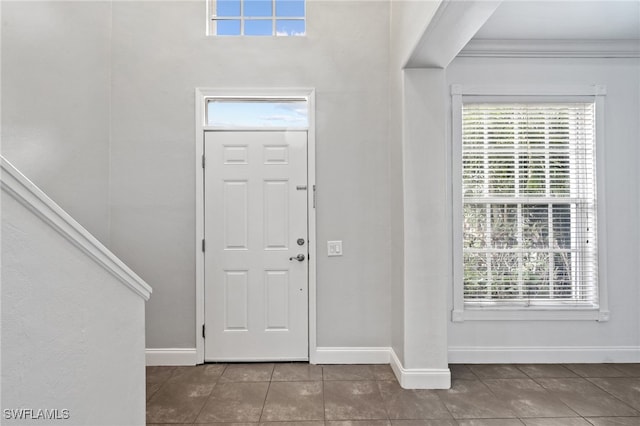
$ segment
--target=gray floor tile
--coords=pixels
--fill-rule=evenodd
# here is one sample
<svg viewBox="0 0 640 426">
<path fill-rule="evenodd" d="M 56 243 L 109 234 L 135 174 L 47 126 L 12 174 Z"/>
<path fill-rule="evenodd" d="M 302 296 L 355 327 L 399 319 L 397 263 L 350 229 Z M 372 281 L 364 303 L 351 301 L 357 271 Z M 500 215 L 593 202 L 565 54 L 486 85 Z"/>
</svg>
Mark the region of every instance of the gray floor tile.
<svg viewBox="0 0 640 426">
<path fill-rule="evenodd" d="M 172 374 L 175 367 L 171 366 L 167 367 L 163 366 L 150 366 L 146 368 L 146 400 L 148 401 L 160 388 L 169 378 Z"/>
<path fill-rule="evenodd" d="M 578 377 L 576 374 L 564 366 L 556 364 L 524 364 L 516 366 L 528 376 L 532 378 L 567 378 Z"/>
<path fill-rule="evenodd" d="M 607 393 L 585 379 L 579 378 L 567 378 L 565 379 L 537 379 L 536 381 L 546 389 L 550 391 L 572 409 L 582 416 L 633 416 L 638 413 L 633 409 Z"/>
<path fill-rule="evenodd" d="M 594 378 L 588 380 L 597 386 L 621 400 L 637 410 L 640 411 L 640 378 Z"/>
<path fill-rule="evenodd" d="M 337 380 L 341 381 L 358 380 L 373 380 L 375 379 L 370 365 L 325 365 L 323 368 L 323 376 L 324 380 Z"/>
<path fill-rule="evenodd" d="M 388 419 L 379 390 L 375 381 L 324 381 L 325 420 L 365 420 Z"/>
<path fill-rule="evenodd" d="M 397 379 L 390 365 L 386 364 L 381 364 L 379 365 L 371 365 L 371 369 L 375 380 L 393 381 Z"/>
<path fill-rule="evenodd" d="M 232 364 L 228 365 L 221 377 L 219 378 L 220 383 L 239 382 L 267 382 L 271 380 L 273 369 L 274 371 L 274 364 L 270 363 L 257 363 L 255 364 Z"/>
<path fill-rule="evenodd" d="M 313 382 L 272 382 L 269 388 L 261 418 L 260 420 L 264 422 L 275 421 L 299 421 L 324 420 L 323 389 L 323 385 L 322 381 L 317 381 Z"/>
<path fill-rule="evenodd" d="M 471 370 L 468 366 L 461 364 L 450 364 L 449 367 L 451 374 L 452 380 L 459 379 L 477 380 L 478 378 Z"/>
<path fill-rule="evenodd" d="M 624 373 L 626 377 L 636 377 L 636 378 L 640 377 L 640 363 L 627 363 L 623 364 L 615 364 L 615 368 L 619 370 Z"/>
<path fill-rule="evenodd" d="M 182 383 L 207 384 L 216 383 L 219 379 L 226 367 L 226 364 L 204 364 L 202 365 L 193 366 L 183 367 L 185 366 L 176 367 L 167 382 L 170 383 Z"/>
<path fill-rule="evenodd" d="M 603 417 L 599 418 L 588 418 L 589 422 L 595 426 L 640 426 L 640 417 Z"/>
<path fill-rule="evenodd" d="M 429 390 L 410 390 L 404 389 L 395 381 L 379 381 L 378 385 L 382 399 L 384 402 L 387 413 L 390 419 L 450 419 L 451 416 L 446 408 L 437 395 L 435 391 Z"/>
<path fill-rule="evenodd" d="M 391 422 L 387 420 L 357 420 L 355 421 L 326 421 L 325 424 L 327 426 L 391 426 Z"/>
<path fill-rule="evenodd" d="M 322 367 L 305 363 L 296 363 L 294 364 L 276 364 L 271 379 L 273 381 L 322 381 Z"/>
<path fill-rule="evenodd" d="M 252 382 L 250 383 L 221 383 L 217 384 L 210 397 L 197 418 L 196 423 L 225 422 L 258 422 L 260 417 L 269 385 L 269 382 Z"/>
<path fill-rule="evenodd" d="M 146 404 L 146 418 L 148 423 L 193 423 L 214 388 L 215 383 L 206 384 L 178 381 L 176 382 L 166 382 Z"/>
<path fill-rule="evenodd" d="M 546 390 L 531 379 L 487 379 L 483 381 L 499 399 L 503 401 L 515 412 L 518 417 L 566 417 L 577 416 L 577 414 L 563 403 Z"/>
<path fill-rule="evenodd" d="M 527 378 L 527 376 L 514 365 L 504 364 L 489 364 L 483 365 L 480 364 L 476 365 L 469 365 L 470 370 L 480 379 L 496 379 L 519 378 Z"/>
<path fill-rule="evenodd" d="M 577 374 L 582 377 L 589 378 L 621 377 L 623 377 L 626 375 L 612 364 L 566 364 L 565 366 Z"/>
<path fill-rule="evenodd" d="M 291 422 L 262 422 L 258 425 L 263 426 L 325 426 L 325 421 L 293 421 Z"/>
<path fill-rule="evenodd" d="M 542 418 L 522 419 L 523 423 L 527 426 L 591 426 L 589 422 L 584 419 L 580 417 L 575 417 L 573 418 Z"/>
<path fill-rule="evenodd" d="M 392 420 L 391 422 L 392 426 L 458 426 L 458 422 L 452 419 L 428 419 L 426 420 Z"/>
<path fill-rule="evenodd" d="M 459 419 L 503 418 L 507 418 L 516 417 L 515 413 L 502 401 L 498 400 L 482 382 L 477 380 L 453 380 L 451 389 L 447 390 L 440 390 L 436 391 L 438 395 L 454 418 Z"/>
<path fill-rule="evenodd" d="M 470 419 L 466 420 L 459 420 L 458 423 L 459 426 L 522 426 L 523 424 L 520 420 L 516 419 Z"/>
<path fill-rule="evenodd" d="M 219 423 L 221 422 L 217 422 L 213 423 L 210 423 L 198 424 L 198 426 L 258 426 L 259 424 L 260 423 L 250 422 L 240 422 L 242 423 L 235 422 L 231 422 L 231 423 L 227 422 Z M 166 425 L 169 426 L 177 426 L 175 425 Z"/>
</svg>

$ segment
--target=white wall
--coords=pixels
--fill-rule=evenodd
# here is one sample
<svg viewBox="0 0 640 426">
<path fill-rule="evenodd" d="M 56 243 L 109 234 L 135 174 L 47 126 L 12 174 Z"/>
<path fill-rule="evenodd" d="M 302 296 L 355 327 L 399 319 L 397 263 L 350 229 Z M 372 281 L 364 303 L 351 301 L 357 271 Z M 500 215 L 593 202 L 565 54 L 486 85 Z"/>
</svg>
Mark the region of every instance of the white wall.
<svg viewBox="0 0 640 426">
<path fill-rule="evenodd" d="M 108 244 L 108 203 L 110 104 L 110 3 L 102 1 L 46 2 L 2 1 L 1 47 L 2 63 L 2 154 L 101 241 Z"/>
<path fill-rule="evenodd" d="M 609 322 L 582 321 L 469 321 L 462 323 L 449 323 L 449 339 L 450 359 L 458 362 L 545 361 L 549 362 L 574 361 L 602 362 L 640 360 L 640 311 L 637 304 L 640 296 L 640 280 L 638 268 L 640 229 L 638 222 L 640 215 L 638 199 L 640 177 L 637 165 L 639 151 L 638 144 L 640 108 L 640 62 L 636 59 L 504 59 L 457 58 L 447 69 L 447 84 L 504 85 L 605 85 L 607 89 L 605 104 L 605 163 L 608 263 L 607 280 L 611 318 Z M 441 261 L 450 261 L 450 257 L 443 251 Z"/>
<path fill-rule="evenodd" d="M 2 319 L 2 369 L 2 409 L 46 409 L 69 410 L 69 420 L 11 421 L 2 413 L 2 424 L 50 424 L 58 422 L 71 425 L 144 425 L 145 418 L 144 300 L 124 285 L 15 199 L 2 190 Z"/>
<path fill-rule="evenodd" d="M 308 1 L 307 38 L 205 38 L 205 1 L 113 2 L 113 22 L 111 184 L 111 249 L 154 287 L 154 296 L 147 305 L 147 346 L 152 348 L 195 347 L 195 164 L 194 88 L 199 87 L 316 87 L 317 111 L 317 234 L 318 260 L 317 267 L 318 346 L 388 347 L 390 343 L 389 258 L 389 209 L 390 193 L 387 170 L 389 15 L 388 3 L 376 1 Z M 344 257 L 326 257 L 326 240 L 344 240 Z"/>
</svg>

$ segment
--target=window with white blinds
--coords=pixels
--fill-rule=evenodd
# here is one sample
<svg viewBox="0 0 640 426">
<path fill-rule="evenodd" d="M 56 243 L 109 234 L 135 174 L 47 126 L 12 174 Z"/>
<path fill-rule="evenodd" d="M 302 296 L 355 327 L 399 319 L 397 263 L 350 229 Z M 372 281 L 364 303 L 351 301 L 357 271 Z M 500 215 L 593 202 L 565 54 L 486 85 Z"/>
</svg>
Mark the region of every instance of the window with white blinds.
<svg viewBox="0 0 640 426">
<path fill-rule="evenodd" d="M 532 103 L 462 102 L 461 190 L 462 200 L 462 262 L 463 298 L 465 306 L 485 307 L 532 306 L 598 307 L 598 260 L 595 152 L 595 106 L 594 102 Z"/>
</svg>

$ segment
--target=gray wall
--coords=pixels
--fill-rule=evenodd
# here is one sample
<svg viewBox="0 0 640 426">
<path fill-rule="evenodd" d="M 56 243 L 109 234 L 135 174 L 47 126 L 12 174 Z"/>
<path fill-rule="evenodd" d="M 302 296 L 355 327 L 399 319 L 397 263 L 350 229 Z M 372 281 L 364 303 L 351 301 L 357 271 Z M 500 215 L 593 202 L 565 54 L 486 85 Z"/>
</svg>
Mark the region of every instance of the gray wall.
<svg viewBox="0 0 640 426">
<path fill-rule="evenodd" d="M 295 38 L 205 38 L 205 1 L 169 1 L 93 2 L 60 1 L 54 2 L 3 2 L 2 50 L 3 154 L 91 232 L 104 242 L 155 289 L 147 308 L 147 347 L 195 347 L 195 163 L 194 88 L 199 87 L 316 87 L 317 123 L 318 346 L 390 346 L 389 256 L 390 222 L 387 147 L 388 113 L 389 6 L 386 2 L 308 1 L 308 37 Z M 344 257 L 328 259 L 326 255 L 326 240 L 344 240 Z"/>
<path fill-rule="evenodd" d="M 637 197 L 640 178 L 637 163 L 640 108 L 640 62 L 636 59 L 486 59 L 458 58 L 447 68 L 447 84 L 502 85 L 604 85 L 608 88 L 605 103 L 605 190 L 606 200 L 608 260 L 607 280 L 611 318 L 609 322 L 581 321 L 473 321 L 449 324 L 449 348 L 466 347 L 487 348 L 526 347 L 551 348 L 547 354 L 549 362 L 555 361 L 553 347 L 592 347 L 610 351 L 609 359 L 614 359 L 624 347 L 640 347 L 640 311 L 637 304 L 640 296 L 638 267 L 640 232 L 638 221 L 640 214 Z M 450 257 L 442 255 L 442 261 L 448 261 Z"/>
<path fill-rule="evenodd" d="M 392 308 L 391 321 L 392 333 L 391 346 L 401 362 L 405 363 L 405 344 L 415 336 L 407 336 L 405 302 L 407 295 L 405 291 L 405 273 L 404 182 L 404 129 L 405 125 L 404 114 L 405 101 L 404 66 L 439 5 L 441 1 L 416 1 L 392 0 L 390 4 L 390 26 L 389 89 L 389 140 L 388 144 L 390 199 L 390 225 L 391 229 L 390 248 L 390 279 Z"/>
<path fill-rule="evenodd" d="M 108 244 L 108 203 L 110 104 L 110 22 L 111 6 L 109 2 L 20 2 L 2 1 L 1 49 L 2 61 L 2 154 L 103 243 Z"/>
<path fill-rule="evenodd" d="M 205 38 L 204 33 L 205 1 L 113 2 L 111 189 L 111 249 L 154 287 L 154 294 L 147 306 L 147 347 L 195 347 L 195 290 L 194 179 L 195 134 L 194 87 L 315 87 L 317 104 L 317 175 L 318 195 L 317 230 L 318 346 L 389 346 L 389 188 L 387 172 L 388 25 L 389 9 L 385 2 L 337 2 L 309 1 L 307 38 Z M 344 257 L 326 257 L 326 240 L 344 240 Z"/>
</svg>

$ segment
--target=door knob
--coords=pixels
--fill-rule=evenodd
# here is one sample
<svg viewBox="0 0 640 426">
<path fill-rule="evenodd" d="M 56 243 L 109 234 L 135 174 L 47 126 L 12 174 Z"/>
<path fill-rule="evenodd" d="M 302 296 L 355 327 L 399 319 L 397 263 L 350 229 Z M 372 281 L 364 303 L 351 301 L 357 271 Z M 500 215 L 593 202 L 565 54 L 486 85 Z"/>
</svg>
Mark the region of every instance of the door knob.
<svg viewBox="0 0 640 426">
<path fill-rule="evenodd" d="M 301 262 L 305 260 L 305 255 L 303 254 L 298 254 L 298 255 L 294 257 L 290 257 L 289 259 L 290 261 L 295 260 Z"/>
</svg>

